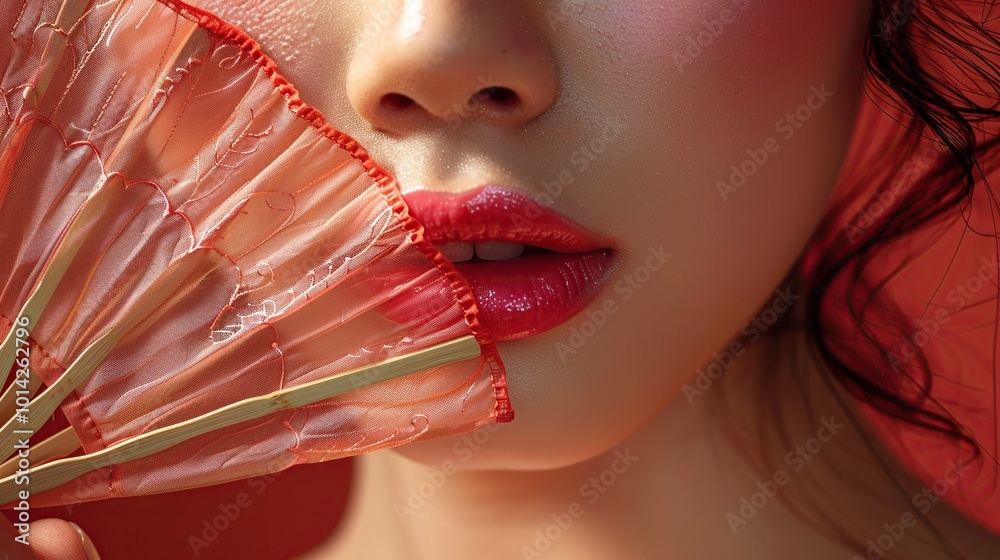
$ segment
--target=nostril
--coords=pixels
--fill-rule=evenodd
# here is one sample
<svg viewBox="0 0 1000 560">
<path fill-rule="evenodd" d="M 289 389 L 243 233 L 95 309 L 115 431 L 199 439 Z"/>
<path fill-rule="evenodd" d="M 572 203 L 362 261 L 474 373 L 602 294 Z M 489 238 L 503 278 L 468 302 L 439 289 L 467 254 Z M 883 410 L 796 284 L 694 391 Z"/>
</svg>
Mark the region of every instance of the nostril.
<svg viewBox="0 0 1000 560">
<path fill-rule="evenodd" d="M 478 101 L 496 108 L 516 108 L 520 103 L 520 99 L 516 92 L 506 87 L 498 86 L 494 86 L 481 89 L 473 97 Z"/>
<path fill-rule="evenodd" d="M 498 117 L 504 115 L 516 114 L 522 109 L 523 101 L 519 94 L 510 88 L 501 86 L 489 86 L 481 89 L 461 103 L 457 103 L 439 115 L 445 118 L 451 118 L 457 115 L 461 117 L 470 117 L 477 114 L 493 117 Z M 378 101 L 379 106 L 390 113 L 394 113 L 401 117 L 405 114 L 411 114 L 416 109 L 427 109 L 422 103 L 415 98 L 405 94 L 396 92 L 382 94 Z"/>
<path fill-rule="evenodd" d="M 380 104 L 391 109 L 404 109 L 414 104 L 414 100 L 408 96 L 396 93 L 391 93 L 382 96 L 380 100 Z"/>
</svg>

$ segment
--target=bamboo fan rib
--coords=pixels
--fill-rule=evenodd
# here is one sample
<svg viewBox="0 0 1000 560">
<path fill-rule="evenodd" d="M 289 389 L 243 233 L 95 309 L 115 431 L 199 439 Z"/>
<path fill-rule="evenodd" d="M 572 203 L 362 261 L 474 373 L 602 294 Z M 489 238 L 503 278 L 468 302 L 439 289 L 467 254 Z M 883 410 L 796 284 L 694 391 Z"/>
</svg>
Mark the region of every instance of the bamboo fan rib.
<svg viewBox="0 0 1000 560">
<path fill-rule="evenodd" d="M 9 373 L 0 408 L 0 504 L 29 492 L 33 507 L 170 491 L 276 472 L 295 464 L 340 458 L 418 440 L 459 434 L 487 423 L 512 420 L 503 367 L 494 343 L 480 327 L 470 288 L 409 215 L 393 179 L 353 140 L 304 103 L 251 38 L 208 13 L 168 0 L 65 1 L 39 0 L 0 13 L 0 29 L 11 41 L 0 41 L 0 332 L 0 371 Z M 71 425 L 43 440 L 37 434 L 58 411 Z"/>
<path fill-rule="evenodd" d="M 479 345 L 471 335 L 374 365 L 347 372 L 267 395 L 241 401 L 182 423 L 145 433 L 118 443 L 98 452 L 78 457 L 59 460 L 45 464 L 26 473 L 33 479 L 32 490 L 38 492 L 54 488 L 94 469 L 148 456 L 196 436 L 238 423 L 259 418 L 274 412 L 304 406 L 342 394 L 358 388 L 419 371 L 479 356 Z M 0 504 L 16 500 L 20 489 L 16 473 L 0 479 Z M 65 430 L 51 441 L 67 440 L 70 436 Z"/>
</svg>

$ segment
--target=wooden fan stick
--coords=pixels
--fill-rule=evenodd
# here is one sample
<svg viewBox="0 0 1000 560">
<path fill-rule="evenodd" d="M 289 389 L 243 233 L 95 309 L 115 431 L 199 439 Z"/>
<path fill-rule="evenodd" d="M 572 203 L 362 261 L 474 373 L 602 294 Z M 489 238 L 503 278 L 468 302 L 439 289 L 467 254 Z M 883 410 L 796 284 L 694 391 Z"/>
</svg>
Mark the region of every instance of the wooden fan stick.
<svg viewBox="0 0 1000 560">
<path fill-rule="evenodd" d="M 12 327 L 0 347 L 0 372 L 9 372 L 14 361 L 17 348 L 25 344 L 42 311 L 47 305 L 64 275 L 85 241 L 85 236 L 77 235 L 77 231 L 84 226 L 93 213 L 100 212 L 108 203 L 107 189 L 99 188 L 86 201 L 74 217 L 72 222 L 62 236 L 59 243 L 53 252 L 42 276 L 20 311 L 14 319 Z M 10 416 L 14 411 L 0 410 L 5 416 Z M 0 446 L 0 455 L 5 448 Z M 8 373 L 5 379 L 10 378 Z"/>
<path fill-rule="evenodd" d="M 16 327 L 19 321 L 27 320 L 28 324 L 25 329 L 30 332 L 83 243 L 82 238 L 73 244 L 61 242 L 70 236 L 83 237 L 78 235 L 81 223 L 86 223 L 93 214 L 104 210 L 108 204 L 106 193 L 107 180 L 98 184 L 94 192 L 83 205 L 68 227 L 52 256 L 43 276 L 14 321 Z M 66 41 L 57 41 L 51 36 L 43 54 L 43 60 L 32 98 L 40 97 L 47 88 L 66 46 Z M 84 12 L 88 2 L 79 0 L 65 0 L 60 10 L 56 25 L 67 30 Z M 0 347 L 0 372 L 9 371 L 19 344 L 13 327 Z M 182 36 L 175 51 L 165 58 L 162 74 L 164 79 L 184 52 L 185 41 Z M 150 103 L 142 103 L 145 112 L 137 112 L 131 120 L 123 138 L 127 138 L 129 134 L 149 112 Z M 0 418 L 9 418 L 14 414 L 13 401 L 0 398 Z M 121 142 L 106 159 L 106 166 L 115 160 L 127 142 Z M 186 36 L 194 34 L 198 27 L 192 25 Z M 2 457 L 4 447 L 0 444 L 0 457 Z"/>
<path fill-rule="evenodd" d="M 191 25 L 185 34 L 181 35 L 178 30 L 174 30 L 177 45 L 174 52 L 163 55 L 159 83 L 165 83 L 170 73 L 177 69 L 179 60 L 185 55 L 185 48 L 190 37 L 194 35 L 200 28 L 196 25 Z M 157 92 L 157 88 L 151 88 L 145 99 L 138 107 L 122 135 L 123 140 L 130 138 L 134 129 L 158 106 L 152 101 Z M 106 158 L 105 164 L 108 168 L 113 167 L 122 151 L 133 143 L 122 140 Z"/>
<path fill-rule="evenodd" d="M 36 321 L 82 244 L 67 245 L 60 242 L 52 256 L 50 263 L 58 262 L 62 266 L 49 266 L 30 297 L 14 321 L 14 327 L 0 346 L 0 372 L 9 372 L 17 347 L 18 337 L 14 336 L 19 320 L 26 318 L 29 322 L 26 328 L 29 334 Z M 42 55 L 42 59 L 35 84 L 26 89 L 24 95 L 28 108 L 35 109 L 41 101 L 60 63 L 68 42 L 62 34 L 54 32 L 49 38 Z M 89 3 L 84 0 L 64 0 L 54 24 L 61 30 L 68 31 L 82 16 Z M 103 182 L 98 184 L 94 194 L 84 205 L 74 218 L 62 239 L 75 233 L 78 227 L 73 227 L 88 217 L 88 212 L 99 211 L 106 207 L 108 201 L 100 201 Z M 174 52 L 165 57 L 162 74 L 165 79 L 183 53 L 186 37 L 181 37 Z M 0 399 L 0 418 L 8 418 L 14 415 L 14 395 L 5 393 Z M 147 109 L 143 112 L 137 112 L 131 120 L 123 137 L 128 138 L 129 134 L 149 112 L 150 103 L 144 103 L 139 106 Z M 114 161 L 127 142 L 121 142 L 106 159 L 106 166 Z M 187 32 L 187 38 L 196 32 L 197 26 L 192 26 Z M 0 457 L 4 456 L 0 446 Z M 11 384 L 8 393 L 14 388 Z M 156 92 L 151 91 L 149 97 Z"/>
<path fill-rule="evenodd" d="M 60 31 L 69 31 L 82 16 L 88 4 L 86 0 L 64 0 L 54 23 L 56 28 L 49 37 L 43 52 L 38 74 L 34 84 L 24 89 L 24 98 L 28 106 L 33 109 L 38 107 L 61 61 L 63 55 L 68 45 L 66 38 Z"/>
<path fill-rule="evenodd" d="M 58 433 L 30 446 L 30 452 L 31 464 L 36 466 L 52 459 L 68 456 L 81 447 L 81 443 L 73 427 L 68 427 Z M 0 478 L 7 477 L 15 474 L 18 468 L 20 457 L 16 455 L 0 466 Z"/>
<path fill-rule="evenodd" d="M 64 0 L 53 24 L 56 29 L 49 36 L 42 53 L 38 71 L 34 83 L 25 88 L 23 95 L 25 100 L 24 109 L 32 111 L 37 109 L 54 76 L 68 45 L 67 38 L 59 31 L 67 31 L 73 27 L 86 10 L 88 2 L 83 0 Z M 37 318 L 33 311 L 44 308 L 52 292 L 65 272 L 65 268 L 56 267 L 48 270 L 51 274 L 47 282 L 40 281 L 33 295 L 37 293 L 39 297 L 34 301 L 30 299 L 14 319 L 11 330 L 4 341 L 0 345 L 0 371 L 8 372 L 3 378 L 8 379 L 11 368 L 19 343 L 28 344 L 32 317 Z M 17 389 L 26 390 L 28 398 L 33 397 L 40 384 L 40 378 L 32 372 L 29 376 L 28 388 L 20 387 L 15 380 L 0 397 L 0 418 L 12 417 L 16 409 Z M 68 248 L 69 258 L 63 259 L 67 267 L 80 246 Z M 18 328 L 25 320 L 29 321 L 25 329 L 28 333 L 23 337 L 16 336 Z M 9 139 L 4 138 L 5 150 Z M 53 254 L 54 259 L 58 253 L 58 248 Z"/>
<path fill-rule="evenodd" d="M 89 2 L 82 0 L 64 0 L 54 23 L 55 29 L 50 35 L 42 53 L 38 71 L 33 84 L 24 89 L 25 109 L 34 110 L 38 108 L 59 66 L 68 45 L 68 39 L 60 32 L 65 32 L 72 28 L 85 12 Z M 45 307 L 52 293 L 80 248 L 80 243 L 66 247 L 61 242 L 52 255 L 53 264 L 62 265 L 46 267 L 46 272 L 14 321 L 14 326 L 0 346 L 0 372 L 8 372 L 16 350 L 16 338 L 14 334 L 22 318 L 26 317 L 29 323 L 25 328 L 29 333 L 41 309 Z M 62 238 L 74 231 L 74 225 L 80 222 L 76 218 L 85 213 L 87 208 L 86 202 Z M 6 417 L 12 414 L 12 410 L 0 406 L 0 417 Z"/>
<path fill-rule="evenodd" d="M 54 29 L 50 34 L 41 55 L 39 64 L 33 84 L 27 84 L 22 93 L 24 101 L 17 120 L 26 112 L 30 113 L 36 110 L 56 71 L 67 46 L 66 38 Z M 60 29 L 65 29 L 79 20 L 86 8 L 88 2 L 81 0 L 64 0 L 53 25 Z M 12 154 L 15 158 L 26 148 L 23 142 L 27 129 L 12 126 L 0 140 L 0 152 Z M 0 191 L 0 205 L 2 205 L 6 195 L 5 191 Z M 31 120 L 27 126 L 31 127 L 35 121 Z"/>
<path fill-rule="evenodd" d="M 178 424 L 158 429 L 127 439 L 100 451 L 87 455 L 57 460 L 29 470 L 30 483 L 26 485 L 15 484 L 16 476 L 7 476 L 0 480 L 0 505 L 14 501 L 22 489 L 35 494 L 59 486 L 95 469 L 145 457 L 197 436 L 225 427 L 262 417 L 275 412 L 309 405 L 368 385 L 478 356 L 480 352 L 479 344 L 471 334 L 415 352 L 297 386 L 273 392 L 267 395 L 246 399 Z"/>
<path fill-rule="evenodd" d="M 69 393 L 75 389 L 96 367 L 111 350 L 120 338 L 122 334 L 113 330 L 99 338 L 84 350 L 80 357 L 69 366 L 58 379 L 39 396 L 31 401 L 27 408 L 30 412 L 25 415 L 12 415 L 0 430 L 0 457 L 6 458 L 16 451 L 14 445 L 16 439 L 25 436 L 14 431 L 34 433 L 46 422 Z"/>
<path fill-rule="evenodd" d="M 173 264 L 147 289 L 148 296 L 141 299 L 141 304 L 118 324 L 92 342 L 60 376 L 57 380 L 40 395 L 28 404 L 29 415 L 12 415 L 0 430 L 0 457 L 7 458 L 14 450 L 14 444 L 19 435 L 14 430 L 21 430 L 33 433 L 42 426 L 55 411 L 69 393 L 77 388 L 97 367 L 118 343 L 135 325 L 155 311 L 164 301 L 179 294 L 179 288 L 186 283 L 186 290 L 195 289 L 201 279 L 212 271 L 215 267 L 207 267 L 199 271 L 200 277 L 192 277 L 192 267 L 197 265 L 199 254 L 190 254 Z M 28 300 L 34 299 L 34 293 Z"/>
</svg>

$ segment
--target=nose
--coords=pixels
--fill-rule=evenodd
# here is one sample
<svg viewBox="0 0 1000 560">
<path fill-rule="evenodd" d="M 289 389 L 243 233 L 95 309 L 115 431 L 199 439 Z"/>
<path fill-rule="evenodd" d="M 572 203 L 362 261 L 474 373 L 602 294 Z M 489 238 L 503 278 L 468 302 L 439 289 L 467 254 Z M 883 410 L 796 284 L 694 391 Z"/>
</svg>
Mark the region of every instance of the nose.
<svg viewBox="0 0 1000 560">
<path fill-rule="evenodd" d="M 484 121 L 499 128 L 514 129 L 522 127 L 547 111 L 555 101 L 558 91 L 558 78 L 553 56 L 543 33 L 544 23 L 517 9 L 515 0 L 389 0 L 372 9 L 371 17 L 385 25 L 361 27 L 366 31 L 351 61 L 346 82 L 348 98 L 355 111 L 376 129 L 393 134 L 404 134 L 422 129 L 447 125 L 455 127 L 469 119 Z"/>
</svg>

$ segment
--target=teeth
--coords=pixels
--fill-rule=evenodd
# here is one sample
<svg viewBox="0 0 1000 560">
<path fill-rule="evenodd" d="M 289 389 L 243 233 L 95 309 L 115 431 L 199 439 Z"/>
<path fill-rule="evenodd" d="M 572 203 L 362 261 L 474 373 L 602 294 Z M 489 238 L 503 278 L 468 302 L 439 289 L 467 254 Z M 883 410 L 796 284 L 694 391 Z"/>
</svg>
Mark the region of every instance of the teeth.
<svg viewBox="0 0 1000 560">
<path fill-rule="evenodd" d="M 476 255 L 483 260 L 505 260 L 515 258 L 521 255 L 524 251 L 524 244 L 505 242 L 478 242 L 474 244 Z"/>
<path fill-rule="evenodd" d="M 447 242 L 437 247 L 447 259 L 453 262 L 465 262 L 471 260 L 475 254 L 482 260 L 492 261 L 513 259 L 524 253 L 525 244 L 493 241 L 491 242 Z"/>
<path fill-rule="evenodd" d="M 474 243 L 470 242 L 449 242 L 437 247 L 447 259 L 453 262 L 462 262 L 471 260 L 474 253 Z"/>
</svg>

